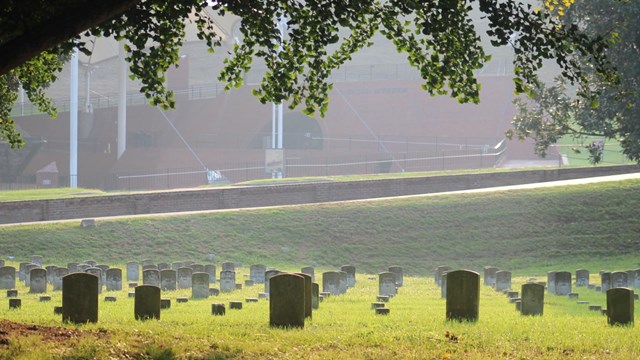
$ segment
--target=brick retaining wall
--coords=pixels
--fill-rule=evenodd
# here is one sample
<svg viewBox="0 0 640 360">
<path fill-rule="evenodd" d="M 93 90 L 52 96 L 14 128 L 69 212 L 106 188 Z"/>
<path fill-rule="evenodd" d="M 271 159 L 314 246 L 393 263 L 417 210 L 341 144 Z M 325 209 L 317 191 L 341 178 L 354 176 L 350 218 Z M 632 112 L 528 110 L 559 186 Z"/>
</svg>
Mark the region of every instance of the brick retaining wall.
<svg viewBox="0 0 640 360">
<path fill-rule="evenodd" d="M 235 186 L 220 188 L 179 190 L 160 192 L 86 197 L 66 199 L 0 202 L 0 224 L 125 215 L 147 214 L 188 211 L 225 209 L 314 203 L 432 193 L 563 180 L 640 172 L 640 166 L 636 165 L 520 171 L 462 175 L 432 176 L 413 178 L 389 179 L 343 182 L 325 182 L 245 187 Z"/>
</svg>

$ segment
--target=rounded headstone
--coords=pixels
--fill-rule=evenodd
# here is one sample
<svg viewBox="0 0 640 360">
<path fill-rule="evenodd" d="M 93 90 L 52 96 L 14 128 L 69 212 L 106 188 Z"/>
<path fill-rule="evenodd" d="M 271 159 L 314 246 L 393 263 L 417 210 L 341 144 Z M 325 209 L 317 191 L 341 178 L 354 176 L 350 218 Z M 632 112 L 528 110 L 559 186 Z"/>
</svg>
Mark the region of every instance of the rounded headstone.
<svg viewBox="0 0 640 360">
<path fill-rule="evenodd" d="M 556 271 L 551 271 L 547 272 L 547 288 L 548 292 L 554 294 L 556 290 L 556 285 L 555 281 L 556 277 Z"/>
<path fill-rule="evenodd" d="M 522 315 L 543 315 L 544 303 L 544 293 L 545 291 L 544 286 L 534 283 L 522 284 L 521 291 L 522 294 L 521 299 L 521 311 Z"/>
<path fill-rule="evenodd" d="M 580 269 L 576 270 L 576 286 L 579 287 L 588 287 L 589 285 L 589 277 L 590 275 L 588 270 L 584 269 Z"/>
<path fill-rule="evenodd" d="M 208 298 L 209 294 L 209 274 L 204 272 L 196 272 L 192 274 L 192 298 L 197 299 Z"/>
<path fill-rule="evenodd" d="M 606 291 L 607 305 L 607 311 L 608 323 L 611 325 L 619 325 L 632 326 L 634 322 L 634 291 L 628 288 L 613 288 Z"/>
<path fill-rule="evenodd" d="M 312 279 L 312 282 L 315 282 L 315 272 L 314 267 L 310 266 L 306 266 L 308 267 L 303 267 L 300 272 L 303 273 L 310 275 Z"/>
<path fill-rule="evenodd" d="M 396 276 L 396 284 L 398 287 L 402 287 L 403 285 L 403 271 L 402 267 L 398 266 L 391 266 L 388 268 L 388 272 L 394 273 Z"/>
<path fill-rule="evenodd" d="M 94 323 L 98 321 L 98 289 L 99 279 L 97 276 L 87 273 L 73 273 L 63 277 L 62 292 L 62 305 L 63 309 L 62 320 L 66 322 L 81 324 L 89 322 Z"/>
<path fill-rule="evenodd" d="M 106 283 L 105 283 L 107 291 L 122 291 L 122 270 L 118 268 L 110 268 L 106 270 Z"/>
<path fill-rule="evenodd" d="M 209 280 L 211 284 L 215 283 L 216 281 L 216 266 L 212 264 L 208 264 L 204 266 L 204 272 L 208 273 L 209 275 Z"/>
<path fill-rule="evenodd" d="M 43 257 L 39 255 L 33 255 L 31 261 L 31 263 L 36 265 L 40 267 L 42 267 L 43 263 Z"/>
<path fill-rule="evenodd" d="M 135 288 L 135 295 L 134 314 L 136 320 L 160 319 L 160 301 L 161 297 L 160 295 L 161 291 L 158 286 L 146 285 L 142 285 Z"/>
<path fill-rule="evenodd" d="M 304 327 L 305 315 L 305 278 L 299 275 L 293 274 L 280 274 L 270 278 L 270 325 L 276 327 Z"/>
<path fill-rule="evenodd" d="M 160 272 L 156 269 L 147 269 L 142 271 L 143 279 L 143 285 L 147 285 L 151 286 L 160 287 Z"/>
<path fill-rule="evenodd" d="M 322 273 L 322 286 L 323 292 L 327 292 L 333 295 L 337 295 L 341 294 L 340 281 L 341 276 L 339 272 L 332 271 Z"/>
<path fill-rule="evenodd" d="M 511 272 L 509 271 L 500 270 L 495 273 L 495 286 L 494 286 L 496 291 L 501 291 L 511 289 Z"/>
<path fill-rule="evenodd" d="M 312 283 L 311 276 L 307 274 L 301 273 L 297 273 L 295 274 L 301 276 L 304 278 L 305 282 L 304 294 L 305 298 L 305 317 L 310 318 L 312 317 Z"/>
<path fill-rule="evenodd" d="M 262 264 L 255 264 L 250 266 L 250 278 L 253 282 L 255 284 L 263 284 L 265 280 L 265 278 L 266 266 Z"/>
<path fill-rule="evenodd" d="M 619 271 L 618 271 L 611 273 L 611 287 L 614 288 L 619 288 L 628 287 L 628 273 Z"/>
<path fill-rule="evenodd" d="M 605 294 L 608 289 L 612 288 L 611 283 L 612 285 L 611 276 L 611 272 L 603 272 L 600 274 L 601 280 L 600 292 L 605 292 Z"/>
<path fill-rule="evenodd" d="M 395 296 L 397 292 L 396 284 L 397 284 L 396 278 L 396 274 L 391 272 L 383 272 L 378 274 L 379 285 L 379 289 L 378 294 L 384 296 Z"/>
<path fill-rule="evenodd" d="M 177 288 L 177 275 L 175 270 L 171 269 L 165 269 L 160 271 L 161 290 L 166 291 L 175 291 Z"/>
<path fill-rule="evenodd" d="M 2 266 L 0 269 L 0 289 L 14 289 L 16 286 L 16 269 L 11 266 Z"/>
<path fill-rule="evenodd" d="M 279 270 L 274 269 L 270 269 L 270 270 L 265 271 L 264 276 L 264 281 L 265 289 L 264 293 L 269 293 L 269 279 L 272 277 L 281 273 Z"/>
<path fill-rule="evenodd" d="M 437 285 L 441 287 L 442 286 L 441 279 L 442 275 L 448 271 L 452 270 L 451 269 L 451 267 L 443 265 L 436 267 L 434 274 L 434 281 Z"/>
<path fill-rule="evenodd" d="M 484 285 L 493 287 L 495 285 L 496 277 L 495 278 L 496 273 L 499 269 L 497 267 L 491 266 L 486 266 L 483 268 L 484 274 Z"/>
<path fill-rule="evenodd" d="M 85 272 L 93 275 L 97 277 L 98 277 L 98 290 L 100 294 L 102 291 L 102 287 L 103 283 L 102 278 L 102 269 L 95 267 L 91 267 L 87 269 L 86 268 Z"/>
<path fill-rule="evenodd" d="M 190 289 L 192 286 L 192 278 L 193 270 L 189 267 L 182 267 L 177 270 L 177 280 L 178 288 L 181 289 Z"/>
<path fill-rule="evenodd" d="M 126 271 L 127 281 L 130 282 L 135 281 L 139 281 L 139 264 L 136 262 L 127 262 L 126 267 Z"/>
<path fill-rule="evenodd" d="M 224 293 L 229 292 L 236 290 L 236 275 L 235 271 L 231 271 L 225 270 L 220 272 L 220 291 Z"/>
<path fill-rule="evenodd" d="M 51 283 L 54 291 L 58 291 L 62 290 L 62 278 L 70 273 L 70 271 L 66 268 L 58 268 L 54 270 Z"/>
<path fill-rule="evenodd" d="M 555 273 L 555 295 L 566 296 L 572 292 L 572 276 L 571 272 L 565 271 L 559 271 Z"/>
<path fill-rule="evenodd" d="M 312 309 L 318 309 L 319 307 L 319 284 L 315 283 L 312 283 Z"/>
<path fill-rule="evenodd" d="M 222 263 L 222 271 L 235 271 L 235 264 L 232 262 L 226 262 Z"/>
<path fill-rule="evenodd" d="M 446 320 L 469 321 L 477 321 L 479 313 L 480 283 L 480 275 L 476 272 L 468 270 L 454 270 L 447 273 Z"/>
<path fill-rule="evenodd" d="M 344 265 L 339 269 L 347 274 L 347 286 L 350 287 L 354 287 L 356 282 L 356 270 L 355 266 L 351 265 Z"/>
</svg>

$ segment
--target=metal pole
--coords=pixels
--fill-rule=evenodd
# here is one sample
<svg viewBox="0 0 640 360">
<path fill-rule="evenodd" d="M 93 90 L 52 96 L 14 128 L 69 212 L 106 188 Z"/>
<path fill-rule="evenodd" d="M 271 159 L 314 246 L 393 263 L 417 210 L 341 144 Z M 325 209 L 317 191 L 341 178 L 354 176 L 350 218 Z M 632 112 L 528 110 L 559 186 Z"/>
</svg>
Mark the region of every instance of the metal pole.
<svg viewBox="0 0 640 360">
<path fill-rule="evenodd" d="M 25 93 L 23 88 L 24 87 L 20 86 L 20 95 L 21 111 L 21 115 L 24 116 L 24 97 Z"/>
<path fill-rule="evenodd" d="M 71 59 L 70 78 L 70 107 L 69 111 L 70 115 L 70 151 L 69 184 L 69 188 L 77 188 L 77 178 L 78 172 L 77 168 L 78 164 L 78 67 L 79 61 L 78 54 L 78 50 L 74 49 Z"/>
<path fill-rule="evenodd" d="M 276 105 L 274 102 L 272 105 L 272 129 L 271 144 L 271 148 L 274 149 L 276 148 L 276 138 L 277 134 L 276 129 L 276 121 L 277 115 L 276 117 L 277 110 Z"/>
<path fill-rule="evenodd" d="M 283 149 L 283 103 L 276 104 L 277 110 L 276 109 L 277 114 L 277 149 Z M 278 24 L 278 28 L 280 33 L 280 47 L 278 51 L 280 51 L 282 47 L 284 40 L 284 33 L 287 26 L 287 22 L 285 17 L 282 15 Z M 277 178 L 283 178 L 283 171 L 278 171 L 276 175 Z"/>
<path fill-rule="evenodd" d="M 277 135 L 277 106 L 274 102 L 272 105 L 272 126 L 271 145 L 271 149 L 276 149 L 276 145 L 277 141 L 276 139 Z M 273 179 L 277 178 L 275 170 L 271 172 L 272 176 L 272 180 Z"/>
<path fill-rule="evenodd" d="M 119 79 L 118 102 L 118 134 L 117 159 L 119 159 L 124 153 L 126 149 L 126 126 L 127 88 L 127 64 L 125 60 L 125 55 L 124 42 L 120 42 L 119 47 L 119 57 L 118 61 L 119 67 Z"/>
<path fill-rule="evenodd" d="M 279 149 L 283 149 L 283 104 L 281 103 L 277 105 L 278 111 L 278 139 L 277 148 Z"/>
</svg>

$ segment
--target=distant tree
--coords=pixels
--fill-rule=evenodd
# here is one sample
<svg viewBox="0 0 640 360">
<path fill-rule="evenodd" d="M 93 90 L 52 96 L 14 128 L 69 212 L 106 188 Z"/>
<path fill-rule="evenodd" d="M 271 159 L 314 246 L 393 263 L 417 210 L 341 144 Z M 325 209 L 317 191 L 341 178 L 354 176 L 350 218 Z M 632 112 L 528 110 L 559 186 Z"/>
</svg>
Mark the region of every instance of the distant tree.
<svg viewBox="0 0 640 360">
<path fill-rule="evenodd" d="M 531 84 L 530 99 L 521 98 L 516 101 L 518 112 L 511 135 L 523 139 L 528 137 L 536 140 L 536 152 L 544 155 L 549 147 L 564 136 L 570 136 L 584 144 L 591 161 L 596 163 L 602 160 L 602 141 L 583 141 L 588 138 L 613 139 L 620 141 L 624 154 L 630 159 L 640 163 L 640 0 L 585 0 L 576 2 L 561 11 L 551 5 L 564 24 L 577 24 L 585 35 L 596 37 L 603 37 L 608 43 L 608 56 L 618 72 L 618 81 L 614 82 L 600 76 L 597 70 L 588 68 L 589 57 L 581 55 L 574 60 L 586 70 L 584 74 L 591 84 L 589 96 L 583 96 L 562 78 L 558 78 L 554 84 Z"/>
<path fill-rule="evenodd" d="M 88 47 L 77 34 L 111 36 L 125 41 L 131 76 L 142 81 L 141 90 L 154 106 L 173 107 L 173 94 L 164 87 L 164 72 L 179 60 L 179 49 L 184 44 L 185 24 L 189 21 L 196 23 L 199 37 L 213 52 L 221 41 L 204 9 L 211 5 L 212 11 L 222 15 L 230 13 L 240 17 L 243 41 L 232 50 L 219 77 L 229 87 L 239 87 L 254 58 L 262 58 L 268 69 L 255 93 L 262 103 L 290 101 L 292 107 L 303 106 L 303 112 L 324 114 L 328 106 L 329 75 L 363 47 L 370 46 L 373 35 L 379 31 L 394 43 L 398 51 L 406 53 L 409 63 L 421 72 L 424 90 L 433 95 L 449 95 L 463 102 L 479 102 L 479 86 L 473 74 L 489 59 L 480 45 L 480 40 L 470 18 L 471 4 L 476 4 L 489 21 L 489 35 L 496 46 L 512 45 L 515 50 L 515 90 L 522 92 L 537 82 L 535 75 L 544 59 L 555 58 L 568 81 L 586 89 L 588 80 L 585 65 L 606 74 L 609 70 L 604 52 L 607 44 L 600 39 L 584 36 L 577 25 L 561 22 L 548 11 L 540 11 L 516 1 L 478 0 L 299 1 L 295 0 L 210 1 L 198 0 L 69 0 L 49 1 L 39 0 L 8 0 L 0 12 L 0 94 L 0 140 L 6 140 L 14 146 L 20 146 L 22 141 L 9 114 L 21 85 L 31 101 L 54 117 L 55 110 L 42 91 L 53 81 L 75 46 L 85 53 Z M 284 17 L 287 21 L 286 37 L 282 43 L 277 23 Z"/>
</svg>

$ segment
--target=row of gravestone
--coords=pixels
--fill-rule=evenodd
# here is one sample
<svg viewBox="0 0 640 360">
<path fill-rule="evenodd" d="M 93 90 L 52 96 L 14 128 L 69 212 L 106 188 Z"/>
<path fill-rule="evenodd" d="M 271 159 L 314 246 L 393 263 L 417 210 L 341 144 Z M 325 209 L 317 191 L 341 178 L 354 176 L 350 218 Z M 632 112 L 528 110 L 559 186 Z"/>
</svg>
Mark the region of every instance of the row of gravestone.
<svg viewBox="0 0 640 360">
<path fill-rule="evenodd" d="M 473 321 L 477 319 L 477 310 L 479 299 L 479 286 L 476 285 L 476 280 L 479 284 L 479 274 L 477 280 L 474 272 L 463 270 L 452 271 L 449 266 L 438 266 L 435 271 L 434 281 L 442 288 L 442 297 L 447 299 L 447 319 L 454 318 Z M 517 298 L 517 292 L 508 291 L 511 287 L 511 273 L 507 271 L 500 271 L 496 267 L 488 266 L 484 268 L 485 273 L 484 284 L 490 286 L 499 291 L 503 291 L 509 295 L 512 301 L 516 303 L 517 309 L 524 315 L 543 315 L 545 283 L 531 282 L 522 285 L 520 298 Z M 627 288 L 626 276 L 627 272 L 617 272 L 616 281 L 613 280 L 615 273 L 601 272 L 601 277 L 607 281 L 612 281 L 610 286 L 616 286 L 606 290 L 608 323 L 614 325 L 632 325 L 634 317 L 634 303 L 635 295 L 632 289 Z M 553 271 L 548 273 L 547 286 L 550 292 L 557 295 L 571 295 L 571 273 L 563 271 Z M 588 283 L 588 271 L 581 269 L 576 272 L 577 283 L 581 286 Z M 466 305 L 458 302 L 460 296 L 467 296 Z M 474 296 L 478 287 L 478 297 Z M 586 273 L 587 279 L 585 283 L 584 277 Z M 611 280 L 606 275 L 611 274 Z M 449 292 L 454 289 L 454 294 Z"/>
<path fill-rule="evenodd" d="M 511 279 L 512 275 L 510 271 L 499 270 L 497 267 L 487 266 L 484 269 L 484 285 L 491 286 L 497 291 L 503 291 L 507 289 L 511 289 Z M 447 273 L 453 269 L 449 266 L 442 265 L 436 268 L 434 274 L 434 281 L 441 290 L 441 298 L 446 298 L 447 294 Z"/>
<path fill-rule="evenodd" d="M 150 285 L 159 287 L 163 290 L 192 289 L 195 298 L 205 297 L 209 292 L 210 274 L 202 272 L 193 272 L 191 268 L 182 267 L 177 271 L 170 269 L 161 270 L 147 269 L 143 271 L 143 285 Z M 23 270 L 24 274 L 25 285 L 29 287 L 31 293 L 47 293 L 48 278 L 52 282 L 54 291 L 62 289 L 62 278 L 71 272 L 67 269 L 56 267 L 41 268 L 34 264 L 25 266 Z M 118 268 L 105 269 L 96 267 L 90 267 L 82 271 L 82 267 L 70 273 L 83 272 L 94 275 L 98 278 L 98 292 L 102 291 L 103 283 L 105 283 L 107 291 L 122 291 L 122 271 Z M 2 266 L 0 270 L 0 289 L 15 289 L 16 269 L 9 266 Z M 238 288 L 234 271 L 225 270 L 220 273 L 220 292 L 230 292 Z M 280 272 L 275 270 L 264 271 L 265 267 L 261 265 L 251 267 L 252 280 L 245 282 L 253 285 L 254 281 L 264 283 L 265 279 Z M 303 268 L 308 272 L 313 276 L 313 268 Z M 269 293 L 268 282 L 264 292 Z"/>
<path fill-rule="evenodd" d="M 312 310 L 319 308 L 319 286 L 311 281 L 311 276 L 303 273 L 281 273 L 273 276 L 269 279 L 270 297 L 270 325 L 280 327 L 303 327 L 305 319 L 312 317 Z M 74 273 L 63 277 L 62 296 L 62 319 L 66 322 L 79 323 L 98 322 L 98 276 L 86 273 Z M 160 319 L 161 299 L 160 295 L 161 291 L 160 287 L 149 285 L 140 285 L 135 288 L 134 316 L 137 320 Z M 219 313 L 219 304 L 213 304 L 212 309 L 213 313 Z"/>
<path fill-rule="evenodd" d="M 354 287 L 356 283 L 356 279 L 355 275 L 356 271 L 355 267 L 351 265 L 341 266 L 340 270 L 323 272 L 322 277 L 322 286 L 323 292 L 332 295 L 340 295 L 346 293 L 349 288 Z"/>
<path fill-rule="evenodd" d="M 611 272 L 607 271 L 600 271 L 599 273 L 601 281 L 601 291 L 605 293 L 608 289 L 625 287 L 630 288 L 640 288 L 640 269 L 636 270 L 618 271 Z"/>
<path fill-rule="evenodd" d="M 330 271 L 322 273 L 323 283 L 323 293 L 333 295 L 338 295 L 346 293 L 347 289 L 355 286 L 356 282 L 356 268 L 352 265 L 344 265 L 337 271 Z M 403 269 L 399 266 L 390 266 L 387 271 L 378 274 L 379 287 L 378 292 L 379 296 L 386 297 L 391 297 L 397 295 L 397 289 L 403 285 Z"/>
<path fill-rule="evenodd" d="M 634 322 L 634 304 L 637 297 L 632 289 L 624 287 L 618 288 L 611 288 L 606 291 L 606 298 L 607 308 L 603 313 L 607 315 L 607 322 L 611 325 L 617 325 L 632 326 Z M 514 297 L 514 294 L 507 294 L 516 304 L 516 310 L 520 311 L 523 315 L 543 315 L 544 299 L 545 286 L 539 283 L 527 283 L 522 285 L 520 298 Z"/>
<path fill-rule="evenodd" d="M 378 274 L 378 294 L 376 298 L 376 302 L 371 303 L 371 308 L 374 309 L 376 315 L 389 315 L 391 310 L 384 305 L 388 303 L 390 298 L 395 297 L 398 293 L 398 289 L 404 285 L 404 276 L 402 267 L 398 266 L 390 266 L 387 270 Z"/>
<path fill-rule="evenodd" d="M 601 287 L 590 286 L 589 282 L 590 272 L 584 268 L 576 270 L 575 283 L 577 287 L 590 287 L 606 293 L 607 309 L 605 313 L 608 318 L 608 323 L 614 325 L 632 325 L 634 317 L 634 303 L 635 295 L 632 289 L 628 288 L 632 283 L 634 287 L 640 273 L 635 270 L 631 270 L 624 272 L 600 272 L 601 280 Z M 547 282 L 533 282 L 532 278 L 529 283 L 522 285 L 520 298 L 514 297 L 512 293 L 507 291 L 512 301 L 516 303 L 516 308 L 524 315 L 543 315 L 545 285 L 548 292 L 555 295 L 577 298 L 578 294 L 572 292 L 572 273 L 567 271 L 549 271 L 547 275 Z M 496 283 L 494 287 L 498 290 L 499 275 L 500 271 L 496 273 Z M 503 291 L 511 288 L 504 287 Z M 633 282 L 628 279 L 634 279 Z"/>
<path fill-rule="evenodd" d="M 307 307 L 304 294 L 300 295 L 298 278 L 302 278 L 304 293 L 307 287 L 311 289 L 312 275 L 303 273 L 293 274 L 280 273 L 276 270 L 267 270 L 264 274 L 266 292 L 271 295 L 270 306 L 270 323 L 274 326 L 304 326 L 304 318 L 311 315 L 305 309 L 312 306 L 311 295 Z M 473 321 L 477 320 L 479 304 L 479 274 L 472 271 L 464 270 L 450 271 L 449 267 L 436 268 L 436 282 L 445 289 L 444 296 L 447 300 L 446 313 L 447 319 Z M 608 321 L 612 324 L 626 324 L 633 323 L 634 295 L 632 289 L 614 288 L 607 292 Z M 160 286 L 146 285 L 136 288 L 136 297 L 141 297 L 136 303 L 136 318 L 159 318 L 159 296 Z M 544 285 L 537 283 L 529 283 L 522 286 L 522 298 L 517 302 L 523 315 L 541 315 L 543 311 L 544 297 Z M 335 295 L 343 293 L 350 284 L 355 285 L 355 267 L 346 264 L 339 272 L 327 272 L 323 274 L 323 288 L 326 292 Z M 379 274 L 379 296 L 395 296 L 398 287 L 402 285 L 402 269 L 398 267 L 389 267 L 390 271 Z M 548 281 L 554 294 L 563 295 L 571 292 L 571 273 L 559 271 L 548 272 Z M 497 290 L 510 289 L 511 273 L 498 270 L 494 267 L 485 267 L 485 284 L 493 286 Z M 191 273 L 198 279 L 194 291 L 194 297 L 207 297 L 209 293 L 209 281 L 207 273 Z M 34 283 L 46 282 L 46 270 L 39 268 L 29 270 L 30 278 L 35 279 Z M 157 316 L 154 310 L 151 315 L 143 309 L 148 309 L 148 295 L 157 293 L 158 302 Z M 97 282 L 96 303 L 99 290 L 100 273 L 93 275 Z M 290 311 L 298 308 L 301 301 L 304 316 L 300 317 L 297 311 Z M 224 269 L 221 273 L 221 283 L 224 273 L 236 273 Z M 277 288 L 270 289 L 270 284 L 279 284 Z M 254 269 L 257 278 L 260 266 Z M 307 273 L 313 269 L 304 268 Z M 200 296 L 197 289 L 202 289 Z M 63 309 L 65 297 L 63 293 Z M 305 281 L 310 286 L 304 286 Z"/>
<path fill-rule="evenodd" d="M 127 281 L 140 281 L 140 266 L 142 265 L 143 284 L 161 285 L 164 278 L 164 284 L 163 288 L 172 289 L 173 278 L 175 278 L 176 288 L 190 288 L 192 273 L 204 272 L 208 273 L 210 283 L 216 283 L 216 265 L 204 265 L 191 262 L 175 262 L 171 264 L 165 263 L 155 264 L 150 260 L 143 260 L 142 264 L 136 262 L 129 262 L 126 266 Z M 118 269 L 112 269 L 107 265 L 100 265 L 91 259 L 81 263 L 70 263 L 64 268 L 52 265 L 46 267 L 48 283 L 53 284 L 54 290 L 61 290 L 61 277 L 69 273 L 82 272 L 89 272 L 100 277 L 99 289 L 101 292 L 103 284 L 107 285 L 108 290 L 121 290 L 122 272 Z M 42 256 L 32 256 L 32 263 L 20 263 L 19 267 L 18 276 L 21 281 L 25 281 L 25 286 L 30 286 L 31 270 L 42 266 Z M 230 291 L 235 288 L 234 271 L 236 263 L 222 263 L 221 279 L 224 291 Z M 15 287 L 15 269 L 7 266 L 0 276 L 0 289 L 10 289 Z M 266 269 L 265 265 L 251 265 L 251 277 L 253 283 L 264 283 L 264 274 Z"/>
<path fill-rule="evenodd" d="M 130 262 L 126 264 L 127 274 L 127 281 L 138 281 L 140 277 L 140 266 L 142 266 L 142 285 L 159 286 L 161 290 L 194 289 L 194 282 L 198 282 L 196 293 L 198 298 L 205 295 L 205 282 L 208 274 L 208 283 L 215 283 L 215 265 L 201 265 L 190 262 L 180 262 L 155 264 L 150 260 L 143 260 L 141 264 L 137 262 Z M 98 265 L 94 260 L 88 260 L 80 264 L 76 263 L 69 263 L 67 268 L 62 268 L 55 266 L 47 266 L 46 272 L 51 275 L 43 277 L 40 270 L 33 273 L 37 275 L 37 286 L 30 292 L 39 293 L 46 293 L 46 280 L 42 281 L 40 279 L 53 279 L 53 290 L 61 290 L 63 276 L 71 273 L 86 272 L 97 276 L 99 280 L 98 287 L 100 293 L 104 283 L 107 287 L 107 291 L 118 291 L 122 289 L 122 271 L 117 268 L 110 269 L 108 265 Z M 269 278 L 281 272 L 275 269 L 267 269 L 265 265 L 256 264 L 250 266 L 250 279 L 244 282 L 248 285 L 259 283 L 265 283 L 265 294 L 269 293 Z M 230 292 L 243 285 L 236 283 L 235 270 L 237 263 L 226 262 L 222 264 L 222 270 L 220 274 L 220 292 Z M 25 280 L 25 285 L 30 286 L 31 273 L 33 269 L 41 269 L 42 257 L 35 256 L 31 259 L 38 263 L 20 263 L 19 277 Z M 15 268 L 7 266 L 4 270 L 0 268 L 0 289 L 15 289 Z M 346 264 L 342 269 L 348 271 L 348 283 L 352 286 L 355 282 L 355 267 Z M 314 281 L 314 267 L 305 267 L 300 271 L 309 275 Z M 178 268 L 176 272 L 173 268 Z"/>
</svg>

